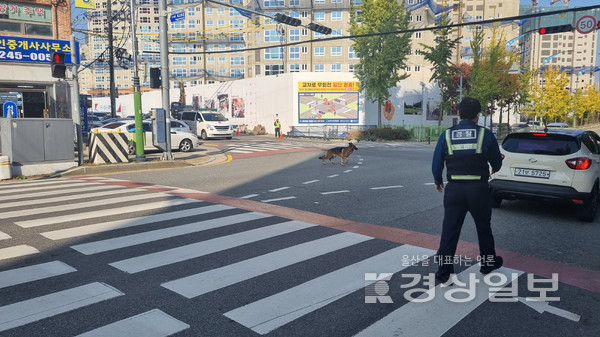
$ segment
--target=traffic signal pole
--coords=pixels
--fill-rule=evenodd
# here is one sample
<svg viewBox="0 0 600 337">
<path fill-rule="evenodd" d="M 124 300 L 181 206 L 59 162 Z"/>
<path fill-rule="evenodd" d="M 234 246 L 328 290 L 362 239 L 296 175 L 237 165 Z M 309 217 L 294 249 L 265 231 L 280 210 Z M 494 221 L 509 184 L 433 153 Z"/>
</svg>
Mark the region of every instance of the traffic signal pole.
<svg viewBox="0 0 600 337">
<path fill-rule="evenodd" d="M 70 40 L 71 56 L 72 69 L 71 67 L 73 79 L 71 89 L 72 87 L 71 100 L 72 112 L 71 112 L 73 121 L 76 127 L 77 139 L 78 164 L 80 167 L 83 163 L 83 140 L 80 111 L 80 99 L 79 95 L 78 74 L 78 69 L 76 47 L 75 35 L 73 33 Z"/>
</svg>

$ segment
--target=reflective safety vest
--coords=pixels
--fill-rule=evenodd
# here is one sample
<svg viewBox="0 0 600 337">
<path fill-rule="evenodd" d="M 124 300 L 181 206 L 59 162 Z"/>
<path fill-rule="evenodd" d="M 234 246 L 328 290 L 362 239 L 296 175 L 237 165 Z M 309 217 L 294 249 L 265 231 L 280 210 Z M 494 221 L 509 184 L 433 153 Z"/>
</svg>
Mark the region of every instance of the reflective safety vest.
<svg viewBox="0 0 600 337">
<path fill-rule="evenodd" d="M 276 121 L 274 124 L 275 128 L 280 128 L 281 125 L 279 121 Z"/>
<path fill-rule="evenodd" d="M 446 163 L 448 181 L 487 181 L 489 178 L 489 167 L 487 157 L 482 151 L 485 132 L 485 128 L 478 126 L 467 128 L 458 128 L 454 127 L 445 131 L 445 138 L 447 146 L 447 155 L 445 159 Z"/>
</svg>

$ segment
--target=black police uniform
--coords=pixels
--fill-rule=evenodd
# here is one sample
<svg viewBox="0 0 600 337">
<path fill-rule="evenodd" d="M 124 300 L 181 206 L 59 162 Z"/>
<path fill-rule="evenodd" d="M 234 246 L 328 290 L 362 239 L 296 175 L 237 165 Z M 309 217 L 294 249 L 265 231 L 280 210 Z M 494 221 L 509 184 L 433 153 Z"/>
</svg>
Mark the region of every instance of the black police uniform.
<svg viewBox="0 0 600 337">
<path fill-rule="evenodd" d="M 462 226 L 467 212 L 471 214 L 475 222 L 479 241 L 480 253 L 482 260 L 493 264 L 496 258 L 494 239 L 491 230 L 491 202 L 488 182 L 490 169 L 488 163 L 492 166 L 492 172 L 500 170 L 502 160 L 497 141 L 491 131 L 477 125 L 472 120 L 461 120 L 459 124 L 451 128 L 441 135 L 435 151 L 432 166 L 435 183 L 442 184 L 442 172 L 445 161 L 446 166 L 448 183 L 445 189 L 444 200 L 444 214 L 443 227 L 440 245 L 437 255 L 439 268 L 436 274 L 440 279 L 444 279 L 454 272 L 453 258 L 455 254 Z"/>
</svg>

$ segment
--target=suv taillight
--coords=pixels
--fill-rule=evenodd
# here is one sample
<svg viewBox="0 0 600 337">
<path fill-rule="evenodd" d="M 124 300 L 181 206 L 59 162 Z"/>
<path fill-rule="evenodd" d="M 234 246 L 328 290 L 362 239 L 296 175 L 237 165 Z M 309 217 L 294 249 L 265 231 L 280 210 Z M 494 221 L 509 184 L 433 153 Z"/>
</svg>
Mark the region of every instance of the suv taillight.
<svg viewBox="0 0 600 337">
<path fill-rule="evenodd" d="M 588 169 L 591 165 L 592 163 L 591 159 L 584 157 L 578 157 L 580 158 L 575 158 L 566 160 L 566 164 L 572 169 L 579 170 L 584 170 Z"/>
</svg>

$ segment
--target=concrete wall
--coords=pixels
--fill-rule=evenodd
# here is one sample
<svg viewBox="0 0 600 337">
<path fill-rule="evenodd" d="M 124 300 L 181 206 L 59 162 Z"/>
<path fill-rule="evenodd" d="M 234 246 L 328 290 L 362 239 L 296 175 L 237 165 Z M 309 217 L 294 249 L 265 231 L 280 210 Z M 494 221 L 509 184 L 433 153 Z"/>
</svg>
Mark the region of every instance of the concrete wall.
<svg viewBox="0 0 600 337">
<path fill-rule="evenodd" d="M 298 81 L 357 81 L 353 73 L 329 73 L 325 72 L 311 73 L 300 72 L 283 74 L 276 76 L 269 76 L 257 77 L 221 83 L 210 84 L 185 88 L 186 104 L 193 105 L 194 96 L 202 97 L 201 108 L 207 100 L 217 100 L 220 95 L 228 95 L 228 102 L 229 108 L 225 114 L 233 125 L 247 124 L 249 130 L 259 124 L 265 126 L 268 133 L 274 133 L 273 121 L 277 113 L 282 126 L 282 132 L 287 132 L 291 126 L 307 126 L 299 123 L 298 99 Z M 382 117 L 382 125 L 426 125 L 431 126 L 439 124 L 437 118 L 433 119 L 430 112 L 439 105 L 441 98 L 439 88 L 433 84 L 413 81 L 402 81 L 399 86 L 390 90 L 390 100 L 394 106 L 395 112 L 392 120 L 388 121 Z M 377 104 L 366 100 L 363 92 L 359 96 L 359 113 L 358 124 L 334 124 L 340 126 L 354 126 L 377 125 Z M 154 91 L 142 93 L 142 112 L 149 112 L 151 108 L 162 107 L 161 91 Z M 133 114 L 133 95 L 121 95 L 116 101 L 117 114 L 124 117 Z M 92 111 L 110 112 L 110 99 L 107 97 L 93 98 Z M 244 105 L 244 118 L 238 118 L 232 115 L 232 101 L 237 98 L 243 99 Z M 404 104 L 414 104 L 414 100 L 425 102 L 421 111 L 414 114 L 405 114 Z M 179 89 L 170 89 L 170 102 L 178 101 L 180 94 Z M 442 125 L 452 125 L 452 119 L 457 116 L 443 116 Z"/>
</svg>

